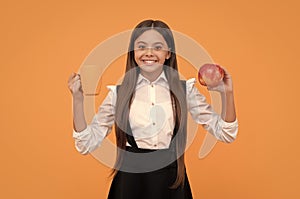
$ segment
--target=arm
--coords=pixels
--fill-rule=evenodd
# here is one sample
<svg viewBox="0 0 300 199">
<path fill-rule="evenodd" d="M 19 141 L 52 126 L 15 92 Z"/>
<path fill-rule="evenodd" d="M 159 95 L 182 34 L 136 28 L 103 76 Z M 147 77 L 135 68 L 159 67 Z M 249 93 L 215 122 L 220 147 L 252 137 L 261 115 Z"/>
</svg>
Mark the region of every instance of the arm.
<svg viewBox="0 0 300 199">
<path fill-rule="evenodd" d="M 222 111 L 221 115 L 217 114 L 213 109 L 211 105 L 206 102 L 206 98 L 202 95 L 194 85 L 196 81 L 194 78 L 187 81 L 187 97 L 188 109 L 195 122 L 202 125 L 204 128 L 206 130 L 219 140 L 223 142 L 229 143 L 234 141 L 237 135 L 238 129 L 238 125 L 236 117 L 235 108 L 233 97 L 233 92 L 231 79 L 230 77 L 230 82 L 224 78 L 224 82 L 227 81 L 227 86 L 223 86 L 223 84 L 217 88 L 208 88 L 208 90 L 213 90 L 221 92 L 222 102 Z"/>
<path fill-rule="evenodd" d="M 85 118 L 84 111 L 84 107 L 83 96 L 81 100 L 80 98 L 82 97 L 74 96 L 73 94 L 73 129 L 78 132 L 80 132 L 87 128 L 87 124 Z"/>
<path fill-rule="evenodd" d="M 226 69 L 223 68 L 224 72 L 224 75 L 223 82 L 221 82 L 221 84 L 217 86 L 212 88 L 208 86 L 207 89 L 211 91 L 216 91 L 220 93 L 222 101 L 222 111 L 221 115 L 223 120 L 227 122 L 233 122 L 236 120 L 236 116 L 234 100 L 233 89 L 232 77 L 231 76 Z"/>
<path fill-rule="evenodd" d="M 73 99 L 73 126 L 74 130 L 79 132 L 84 130 L 87 126 L 84 114 L 84 99 L 81 82 L 80 75 L 78 74 L 72 73 L 70 77 L 69 76 L 68 85 L 70 91 L 71 91 Z"/>
<path fill-rule="evenodd" d="M 87 125 L 84 114 L 83 97 L 83 93 L 79 85 L 76 93 L 76 89 L 71 90 L 76 83 L 70 81 L 69 87 L 73 95 L 73 129 L 74 129 L 73 133 L 73 137 L 75 140 L 75 146 L 78 152 L 82 154 L 87 154 L 96 149 L 100 145 L 102 141 L 110 132 L 114 123 L 114 119 L 115 97 L 116 99 L 115 92 L 115 86 L 108 87 L 110 90 L 108 94 L 104 100 L 99 108 L 97 113 L 93 118 L 90 124 Z M 80 80 L 80 76 L 78 84 L 81 85 Z"/>
<path fill-rule="evenodd" d="M 236 120 L 236 116 L 234 100 L 233 92 L 228 92 L 224 93 L 221 93 L 222 105 L 222 119 L 227 122 L 234 122 Z"/>
</svg>

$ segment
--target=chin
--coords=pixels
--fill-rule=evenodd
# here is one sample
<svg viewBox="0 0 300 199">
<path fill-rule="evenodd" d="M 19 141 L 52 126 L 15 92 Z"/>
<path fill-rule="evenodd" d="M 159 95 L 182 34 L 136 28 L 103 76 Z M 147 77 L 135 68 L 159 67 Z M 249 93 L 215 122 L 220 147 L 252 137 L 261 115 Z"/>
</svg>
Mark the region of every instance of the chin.
<svg viewBox="0 0 300 199">
<path fill-rule="evenodd" d="M 154 65 L 142 65 L 138 66 L 140 67 L 142 71 L 149 73 L 161 71 L 163 66 L 163 65 L 156 64 Z"/>
</svg>

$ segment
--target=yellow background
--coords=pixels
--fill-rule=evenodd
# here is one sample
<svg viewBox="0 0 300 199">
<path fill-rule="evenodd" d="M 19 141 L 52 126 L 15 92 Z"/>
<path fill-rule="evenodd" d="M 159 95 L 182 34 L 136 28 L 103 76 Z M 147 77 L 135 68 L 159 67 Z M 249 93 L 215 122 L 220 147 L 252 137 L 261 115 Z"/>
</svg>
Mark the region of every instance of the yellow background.
<svg viewBox="0 0 300 199">
<path fill-rule="evenodd" d="M 205 1 L 200 0 L 172 1 L 67 1 L 2 1 L 0 7 L 1 41 L 0 92 L 1 150 L 0 182 L 1 198 L 60 199 L 105 198 L 110 184 L 109 169 L 90 156 L 82 156 L 75 150 L 72 135 L 72 107 L 71 96 L 67 87 L 67 80 L 71 72 L 78 70 L 80 65 L 91 50 L 101 42 L 113 35 L 132 28 L 139 22 L 147 18 L 160 19 L 167 22 L 171 28 L 192 37 L 206 49 L 215 61 L 228 69 L 233 77 L 237 112 L 240 125 L 238 139 L 231 144 L 218 143 L 211 153 L 203 159 L 198 159 L 198 152 L 205 134 L 201 129 L 187 155 L 187 167 L 194 198 L 210 199 L 221 198 L 231 199 L 290 198 L 299 198 L 299 137 L 299 74 L 300 70 L 299 53 L 299 12 L 300 6 L 297 0 L 242 1 L 238 0 L 223 1 L 219 0 Z"/>
</svg>

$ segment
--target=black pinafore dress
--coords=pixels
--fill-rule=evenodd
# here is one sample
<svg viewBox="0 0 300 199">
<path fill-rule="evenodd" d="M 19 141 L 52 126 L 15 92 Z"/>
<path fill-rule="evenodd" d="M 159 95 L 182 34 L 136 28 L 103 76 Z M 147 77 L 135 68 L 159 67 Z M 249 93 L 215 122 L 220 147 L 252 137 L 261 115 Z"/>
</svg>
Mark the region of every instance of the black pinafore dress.
<svg viewBox="0 0 300 199">
<path fill-rule="evenodd" d="M 185 171 L 185 177 L 184 186 L 180 186 L 175 189 L 171 189 L 170 186 L 175 182 L 177 175 L 177 162 L 176 160 L 168 165 L 159 169 L 148 172 L 142 172 L 137 173 L 131 172 L 126 172 L 121 169 L 115 175 L 110 188 L 108 199 L 193 199 L 190 186 L 188 178 Z M 127 139 L 131 147 L 127 146 L 126 151 L 133 153 L 146 153 L 157 152 L 162 154 L 155 157 L 160 158 L 165 157 L 171 153 L 176 152 L 172 150 L 173 144 L 170 145 L 169 149 L 160 149 L 156 150 L 148 149 L 139 149 L 133 137 L 127 134 L 127 138 L 132 137 L 129 139 Z M 140 166 L 135 164 L 139 160 L 133 160 L 131 156 L 126 159 L 126 155 L 122 166 L 127 167 L 138 167 Z M 141 162 L 148 161 L 143 159 L 139 161 Z M 154 161 L 162 161 L 160 160 L 150 159 Z M 135 165 L 130 164 L 134 161 Z M 140 165 L 145 166 L 145 163 Z"/>
</svg>

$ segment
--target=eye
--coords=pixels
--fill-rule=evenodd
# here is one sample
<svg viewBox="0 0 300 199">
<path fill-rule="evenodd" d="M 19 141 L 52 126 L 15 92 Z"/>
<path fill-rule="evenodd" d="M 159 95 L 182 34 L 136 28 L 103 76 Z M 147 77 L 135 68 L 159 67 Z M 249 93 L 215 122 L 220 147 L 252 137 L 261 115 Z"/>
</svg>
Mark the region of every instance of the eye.
<svg viewBox="0 0 300 199">
<path fill-rule="evenodd" d="M 144 45 L 138 45 L 138 49 L 145 49 L 147 47 Z"/>
<path fill-rule="evenodd" d="M 157 50 L 161 50 L 162 48 L 162 46 L 158 45 L 159 46 L 155 46 L 154 49 Z"/>
</svg>

